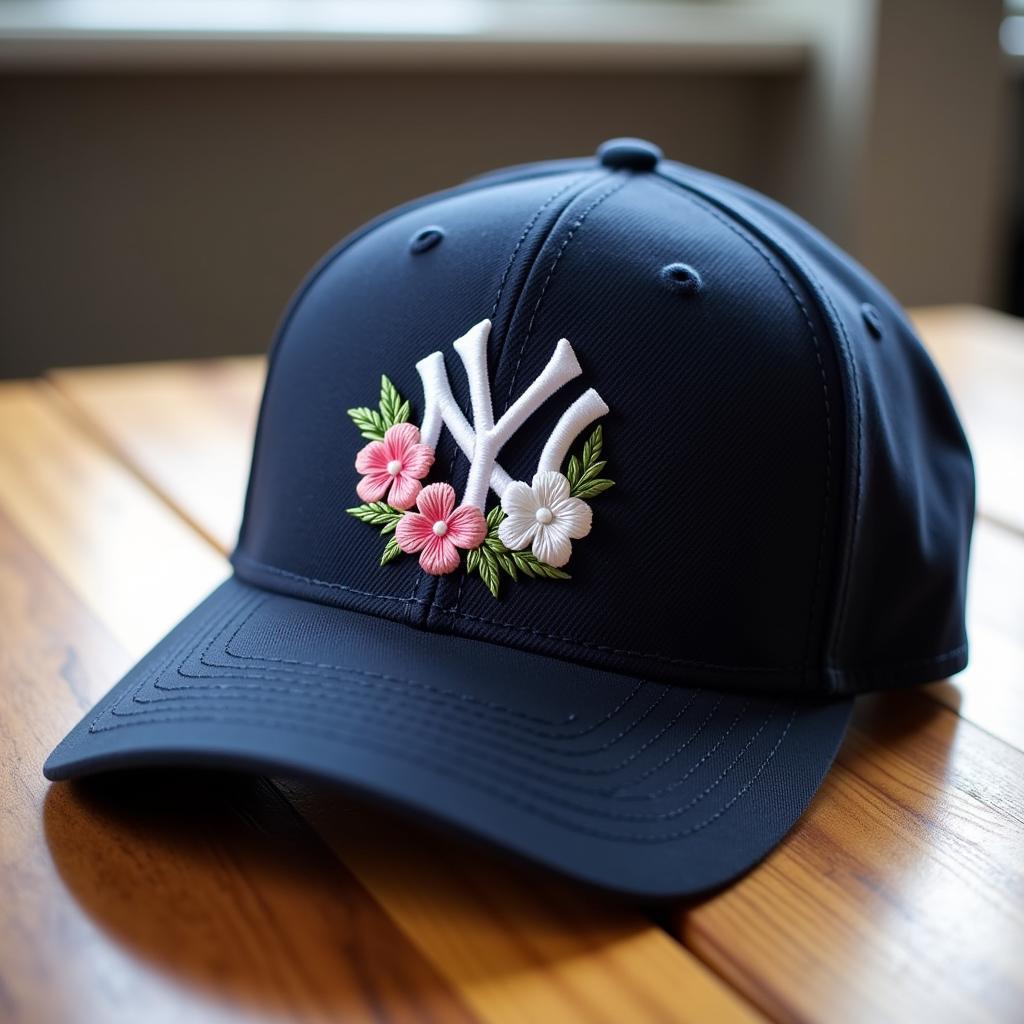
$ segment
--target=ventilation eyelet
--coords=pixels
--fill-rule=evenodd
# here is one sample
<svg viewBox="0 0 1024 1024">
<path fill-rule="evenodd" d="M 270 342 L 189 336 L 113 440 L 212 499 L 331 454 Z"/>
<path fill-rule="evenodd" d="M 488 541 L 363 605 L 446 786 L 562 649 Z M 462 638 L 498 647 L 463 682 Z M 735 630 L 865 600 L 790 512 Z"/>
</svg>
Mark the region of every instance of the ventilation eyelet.
<svg viewBox="0 0 1024 1024">
<path fill-rule="evenodd" d="M 409 241 L 409 249 L 411 253 L 418 254 L 428 251 L 441 242 L 445 236 L 444 228 L 432 225 L 420 229 Z"/>
<path fill-rule="evenodd" d="M 876 340 L 880 340 L 883 333 L 883 324 L 881 316 L 875 306 L 869 303 L 863 303 L 860 308 L 862 317 L 869 332 Z"/>
<path fill-rule="evenodd" d="M 677 262 L 666 265 L 660 270 L 660 276 L 663 284 L 671 290 L 686 295 L 695 294 L 703 289 L 703 280 L 700 274 L 692 267 L 686 264 Z"/>
</svg>

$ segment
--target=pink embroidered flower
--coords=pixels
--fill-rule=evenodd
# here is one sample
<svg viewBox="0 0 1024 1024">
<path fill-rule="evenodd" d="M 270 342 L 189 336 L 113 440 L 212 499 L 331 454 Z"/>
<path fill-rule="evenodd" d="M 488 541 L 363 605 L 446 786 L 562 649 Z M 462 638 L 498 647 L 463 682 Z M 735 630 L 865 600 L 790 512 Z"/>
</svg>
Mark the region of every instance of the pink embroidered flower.
<svg viewBox="0 0 1024 1024">
<path fill-rule="evenodd" d="M 390 491 L 388 501 L 395 509 L 405 510 L 412 507 L 422 487 L 420 480 L 427 475 L 434 460 L 434 451 L 430 446 L 420 443 L 420 429 L 409 423 L 398 423 L 387 430 L 382 441 L 373 441 L 360 449 L 355 461 L 355 469 L 364 475 L 356 488 L 358 496 L 365 502 L 379 501 Z"/>
<path fill-rule="evenodd" d="M 483 515 L 476 507 L 464 505 L 455 509 L 455 491 L 448 483 L 434 483 L 422 489 L 416 501 L 418 512 L 408 512 L 398 521 L 395 536 L 399 548 L 406 553 L 420 552 L 419 564 L 427 572 L 434 575 L 450 573 L 459 567 L 460 557 L 457 549 L 474 549 L 482 543 L 487 533 L 487 526 Z"/>
</svg>

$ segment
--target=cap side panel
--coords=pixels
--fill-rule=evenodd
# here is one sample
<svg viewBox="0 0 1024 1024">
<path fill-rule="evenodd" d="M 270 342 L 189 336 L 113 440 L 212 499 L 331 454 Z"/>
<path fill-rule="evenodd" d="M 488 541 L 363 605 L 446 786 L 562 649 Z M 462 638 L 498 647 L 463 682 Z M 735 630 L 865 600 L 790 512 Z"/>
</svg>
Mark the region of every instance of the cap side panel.
<svg viewBox="0 0 1024 1024">
<path fill-rule="evenodd" d="M 825 428 L 823 441 L 825 457 L 820 529 L 818 537 L 813 589 L 808 609 L 806 637 L 803 656 L 803 669 L 808 690 L 816 690 L 817 676 L 816 666 L 822 654 L 822 625 L 825 620 L 825 605 L 826 581 L 831 570 L 831 543 L 835 534 L 842 476 L 845 425 L 842 404 L 837 401 L 839 394 L 839 377 L 831 349 L 827 327 L 817 315 L 812 299 L 756 236 L 752 235 L 712 204 L 706 203 L 689 192 L 684 192 L 688 199 L 709 212 L 756 250 L 770 267 L 799 309 L 806 326 L 821 385 L 821 399 Z M 668 188 L 678 188 L 676 183 L 658 178 Z"/>
<path fill-rule="evenodd" d="M 852 473 L 848 473 L 842 557 L 835 582 L 828 652 L 819 672 L 830 688 L 843 692 L 918 684 L 962 669 L 967 656 L 964 610 L 967 560 L 974 504 L 973 469 L 969 449 L 946 389 L 898 303 L 869 273 L 798 217 L 759 194 L 701 172 L 677 168 L 666 173 L 732 212 L 771 242 L 813 290 L 829 322 L 843 366 L 846 401 L 853 427 L 848 443 Z M 870 303 L 878 320 L 868 324 L 864 303 Z"/>
</svg>

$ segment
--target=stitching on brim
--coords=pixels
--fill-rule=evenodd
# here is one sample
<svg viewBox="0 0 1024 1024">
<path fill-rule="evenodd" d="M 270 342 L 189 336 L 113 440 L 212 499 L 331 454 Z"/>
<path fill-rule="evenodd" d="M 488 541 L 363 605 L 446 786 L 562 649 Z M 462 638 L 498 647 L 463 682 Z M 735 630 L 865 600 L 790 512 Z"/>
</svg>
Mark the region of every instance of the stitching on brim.
<svg viewBox="0 0 1024 1024">
<path fill-rule="evenodd" d="M 578 720 L 580 716 L 575 711 L 561 721 L 530 714 L 495 702 L 486 701 L 472 694 L 457 690 L 440 688 L 414 679 L 366 670 L 347 665 L 244 655 L 231 651 L 231 645 L 245 626 L 269 599 L 270 595 L 265 594 L 254 600 L 252 607 L 224 646 L 224 655 L 242 661 L 256 661 L 282 664 L 297 669 L 321 669 L 325 678 L 331 678 L 326 673 L 349 674 L 384 683 L 393 682 L 405 687 L 417 688 L 441 698 L 440 703 L 446 698 L 456 698 L 458 702 L 474 705 L 484 711 L 506 714 L 537 725 L 560 727 L 566 726 Z M 628 694 L 613 708 L 581 730 L 558 733 L 523 727 L 525 731 L 542 738 L 559 739 L 577 738 L 588 734 L 617 716 L 639 693 L 649 681 L 639 678 Z M 208 667 L 223 669 L 228 666 L 210 665 Z M 391 692 L 403 692 L 396 686 Z M 197 645 L 188 657 L 194 656 Z"/>
<path fill-rule="evenodd" d="M 317 670 L 316 664 L 308 668 L 293 668 L 261 670 L 259 676 L 250 670 L 241 675 L 228 675 L 233 671 L 239 671 L 238 667 L 209 661 L 208 656 L 217 638 L 223 635 L 223 629 L 207 646 L 199 660 L 203 666 L 225 675 L 203 675 L 185 672 L 184 667 L 194 656 L 199 644 L 189 652 L 176 672 L 180 678 L 238 680 L 255 684 L 248 688 L 293 695 L 304 701 L 309 691 L 337 696 L 337 687 L 319 686 L 303 683 L 301 688 L 285 686 L 274 687 L 258 686 L 260 681 L 278 679 L 285 681 L 308 677 L 338 681 L 345 680 L 345 674 L 368 675 L 358 670 L 340 665 L 336 674 Z M 559 785 L 588 796 L 600 795 L 623 801 L 639 801 L 652 800 L 678 787 L 721 746 L 751 704 L 747 699 L 729 727 L 708 751 L 678 779 L 657 790 L 623 796 L 624 789 L 636 786 L 664 769 L 699 736 L 720 708 L 725 698 L 720 696 L 689 735 L 653 765 L 631 780 L 616 786 L 597 789 L 560 781 Z M 682 720 L 703 690 L 693 689 L 689 698 L 658 730 L 629 755 L 609 769 L 578 768 L 548 761 L 539 762 L 556 771 L 593 776 L 607 775 L 623 770 Z M 457 711 L 481 720 L 497 735 L 515 739 L 517 735 L 502 727 L 507 724 L 474 708 L 431 698 L 415 692 L 416 687 L 434 689 L 416 681 L 385 677 L 408 684 L 412 697 L 440 707 L 443 711 L 419 711 L 425 717 L 447 722 L 446 712 Z M 586 750 L 563 750 L 538 744 L 538 749 L 560 756 L 588 756 L 609 750 L 652 713 L 672 688 L 669 684 L 662 684 L 662 694 L 629 725 L 599 747 Z M 612 721 L 636 694 L 644 681 L 640 683 L 614 708 L 587 728 L 574 733 L 554 734 L 524 727 L 522 733 L 535 738 L 577 739 Z M 171 693 L 187 690 L 220 690 L 225 692 L 244 688 L 233 682 L 171 687 L 154 680 L 155 689 Z M 408 698 L 410 693 L 397 687 L 389 687 L 371 677 L 364 682 L 347 679 L 370 691 L 379 689 Z M 242 660 L 275 663 L 282 659 L 247 657 L 231 653 L 230 646 L 240 627 L 223 647 L 225 656 Z M 376 707 L 376 695 L 347 693 L 341 699 Z M 552 782 L 551 777 L 514 764 L 514 770 L 526 773 L 544 782 Z M 505 748 L 514 756 L 527 756 L 522 744 Z M 466 732 L 471 742 L 475 739 L 498 746 L 486 737 Z M 287 665 L 303 665 L 296 662 L 286 661 Z M 136 698 L 137 703 L 149 703 Z"/>
<path fill-rule="evenodd" d="M 795 710 L 775 744 L 752 775 L 718 811 L 691 827 L 667 833 L 619 833 L 568 822 L 530 802 L 520 799 L 517 795 L 483 783 L 477 778 L 453 772 L 447 762 L 437 762 L 410 754 L 408 748 L 385 748 L 384 753 L 423 767 L 430 771 L 449 776 L 460 782 L 487 794 L 506 804 L 510 804 L 566 830 L 606 840 L 657 844 L 691 836 L 705 829 L 723 816 L 748 792 L 778 751 L 789 732 L 796 715 Z M 249 719 L 239 716 L 189 715 L 174 717 L 152 717 L 143 723 L 133 722 L 117 723 L 94 731 L 100 732 L 124 728 L 136 728 L 140 725 L 200 723 L 250 725 L 294 732 L 304 736 L 317 735 L 330 740 L 344 739 L 355 744 L 379 749 L 384 745 L 367 743 L 365 737 L 357 733 L 349 734 L 315 727 L 298 729 L 280 721 Z"/>
<path fill-rule="evenodd" d="M 521 247 L 543 213 L 555 200 L 580 183 L 587 175 L 577 176 L 549 196 L 536 211 L 526 224 L 510 255 L 499 283 L 496 296 L 489 317 L 494 318 L 504 289 Z M 454 606 L 459 608 L 465 582 L 469 574 L 464 571 L 460 575 Z M 449 479 L 453 478 L 455 461 L 459 454 L 457 448 L 449 468 Z M 503 351 L 505 338 L 503 339 L 502 348 L 496 355 L 495 366 L 500 362 Z M 422 574 L 421 570 L 417 576 L 416 585 L 413 591 L 414 596 L 417 592 Z M 431 600 L 432 607 L 436 607 Z"/>
<path fill-rule="evenodd" d="M 560 750 L 537 742 L 537 749 L 560 756 L 575 757 L 588 756 L 608 750 L 639 726 L 662 702 L 673 689 L 667 684 L 659 684 L 660 692 L 650 704 L 616 735 L 597 747 L 584 750 Z M 629 695 L 610 713 L 582 733 L 557 735 L 541 733 L 528 727 L 522 727 L 522 733 L 531 737 L 533 741 L 540 739 L 575 739 L 612 720 L 629 702 L 645 681 L 641 680 Z M 319 678 L 336 678 L 343 671 L 366 677 L 367 673 L 347 667 L 336 669 L 334 675 L 329 674 L 332 666 L 320 666 L 309 669 L 290 668 L 279 671 L 282 677 L 310 675 Z M 231 626 L 225 625 L 208 641 L 199 657 L 199 661 L 205 667 L 217 670 L 231 670 L 233 666 L 226 666 L 209 663 L 208 657 L 217 641 Z M 230 653 L 230 645 L 262 604 L 260 601 L 238 625 L 224 647 L 225 656 L 235 658 L 240 656 Z M 177 671 L 182 678 L 222 678 L 190 675 L 183 671 L 184 665 L 195 656 L 203 642 L 201 638 L 185 656 Z M 444 692 L 419 682 L 391 677 L 387 677 L 395 681 L 404 683 L 411 688 L 429 689 L 436 693 Z M 495 733 L 514 739 L 515 734 L 498 726 L 492 717 L 491 725 Z M 690 701 L 675 718 L 680 718 L 701 691 L 694 688 Z M 274 678 L 273 675 L 259 676 L 246 674 L 236 678 L 247 679 Z M 368 687 L 381 686 L 379 682 L 368 681 L 364 685 Z M 256 661 L 275 662 L 273 658 L 252 658 Z M 487 715 L 470 711 L 470 713 L 487 721 Z M 158 689 L 171 689 L 154 683 Z M 281 692 L 297 693 L 298 691 L 287 689 Z M 458 708 L 458 703 L 445 706 Z M 395 687 L 390 692 L 402 692 Z M 646 748 L 646 743 L 637 753 Z M 177 689 L 187 689 L 190 687 L 181 687 Z"/>
<path fill-rule="evenodd" d="M 108 710 L 95 718 L 89 732 L 100 732 L 163 723 L 200 722 L 251 725 L 261 728 L 265 727 L 334 739 L 342 738 L 359 745 L 381 748 L 389 755 L 421 764 L 429 770 L 449 775 L 462 782 L 569 830 L 611 840 L 657 843 L 692 835 L 717 820 L 735 805 L 750 788 L 776 753 L 791 728 L 797 713 L 795 708 L 790 714 L 787 724 L 775 744 L 747 782 L 715 813 L 692 827 L 674 832 L 654 835 L 647 833 L 622 834 L 563 821 L 544 809 L 517 796 L 481 782 L 478 776 L 469 776 L 453 771 L 447 761 L 433 762 L 430 758 L 412 756 L 407 748 L 396 749 L 380 742 L 375 744 L 362 733 L 347 734 L 338 730 L 314 726 L 299 728 L 283 721 L 220 715 L 162 717 L 148 714 L 145 721 L 139 721 L 121 722 L 97 728 L 98 722 L 105 712 L 115 717 L 123 696 Z M 689 810 L 707 796 L 732 770 L 774 716 L 773 710 L 734 760 L 713 783 L 684 806 L 674 811 L 656 815 L 614 815 L 611 820 L 665 820 Z M 559 797 L 539 792 L 539 797 L 557 805 Z M 133 699 L 144 684 L 144 680 L 132 690 Z M 172 658 L 165 665 L 165 669 L 177 658 Z M 473 765 L 479 773 L 480 765 Z"/>
</svg>

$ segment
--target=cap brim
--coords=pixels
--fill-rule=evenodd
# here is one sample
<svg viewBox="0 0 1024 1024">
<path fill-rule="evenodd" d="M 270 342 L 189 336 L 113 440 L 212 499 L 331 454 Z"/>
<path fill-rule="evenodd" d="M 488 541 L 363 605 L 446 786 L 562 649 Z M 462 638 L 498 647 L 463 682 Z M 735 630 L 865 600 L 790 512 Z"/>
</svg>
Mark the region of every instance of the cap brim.
<svg viewBox="0 0 1024 1024">
<path fill-rule="evenodd" d="M 403 624 L 262 591 L 234 579 L 223 584 L 137 665 L 57 747 L 43 769 L 53 781 L 139 765 L 217 766 L 273 774 L 309 774 L 344 784 L 440 819 L 560 871 L 611 890 L 648 898 L 692 894 L 724 884 L 767 855 L 800 816 L 834 758 L 849 717 L 850 701 L 804 702 L 654 683 L 482 642 L 418 630 Z"/>
</svg>

